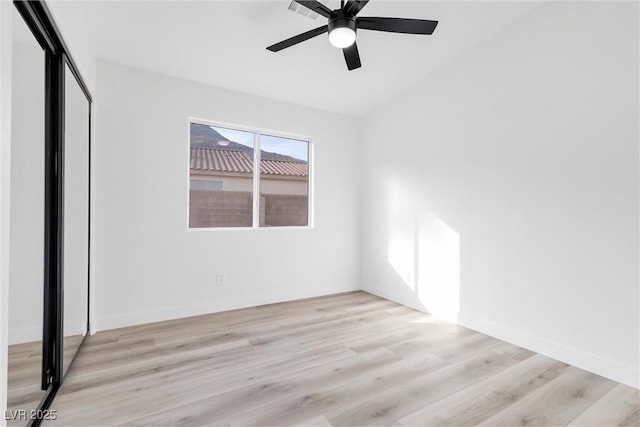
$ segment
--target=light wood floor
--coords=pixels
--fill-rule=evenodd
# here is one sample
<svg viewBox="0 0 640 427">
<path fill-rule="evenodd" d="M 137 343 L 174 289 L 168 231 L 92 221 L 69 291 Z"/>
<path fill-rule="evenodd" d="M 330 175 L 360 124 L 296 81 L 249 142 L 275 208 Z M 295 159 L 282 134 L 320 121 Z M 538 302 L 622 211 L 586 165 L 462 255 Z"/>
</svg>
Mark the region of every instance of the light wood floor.
<svg viewBox="0 0 640 427">
<path fill-rule="evenodd" d="M 41 388 L 42 356 L 42 341 L 37 341 L 26 343 L 16 344 L 8 346 L 8 371 L 7 394 L 7 410 L 15 413 L 20 410 L 29 411 L 36 410 L 45 394 Z M 64 363 L 63 368 L 65 372 L 82 341 L 82 335 L 64 337 L 64 351 L 63 355 Z M 7 420 L 8 426 L 24 425 L 26 423 L 19 420 Z"/>
<path fill-rule="evenodd" d="M 490 425 L 495 426 L 640 426 L 639 391 L 540 355 L 362 292 L 354 292 L 114 330 L 88 337 L 52 407 L 58 411 L 58 420 L 43 425 L 68 427 L 100 425 L 155 426 L 249 425 L 258 426 L 300 425 L 305 426 L 403 425 L 454 426 Z"/>
<path fill-rule="evenodd" d="M 37 408 L 41 400 L 44 396 L 45 392 L 41 390 L 41 380 L 42 364 L 41 360 L 42 348 L 42 342 L 39 341 L 8 346 L 8 371 L 7 394 L 7 409 L 10 411 L 25 410 L 29 411 Z M 19 425 L 26 423 L 9 420 L 8 425 Z"/>
</svg>

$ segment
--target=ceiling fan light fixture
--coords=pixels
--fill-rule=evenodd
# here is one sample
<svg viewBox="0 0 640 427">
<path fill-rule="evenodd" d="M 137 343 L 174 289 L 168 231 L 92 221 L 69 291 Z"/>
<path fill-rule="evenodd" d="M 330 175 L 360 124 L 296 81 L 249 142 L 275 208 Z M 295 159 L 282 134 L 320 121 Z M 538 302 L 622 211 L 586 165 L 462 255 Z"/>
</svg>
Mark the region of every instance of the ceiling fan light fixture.
<svg viewBox="0 0 640 427">
<path fill-rule="evenodd" d="M 294 0 L 290 8 L 295 4 L 305 7 L 310 11 L 328 19 L 328 25 L 321 26 L 289 38 L 267 47 L 270 52 L 277 52 L 306 41 L 328 32 L 330 43 L 335 47 L 341 49 L 349 72 L 362 66 L 356 40 L 356 34 L 358 30 L 367 30 L 405 34 L 432 35 L 439 21 L 420 19 L 384 17 L 357 17 L 369 0 L 349 0 L 340 2 L 340 9 L 331 10 L 326 4 L 329 0 Z"/>
<path fill-rule="evenodd" d="M 351 17 L 339 16 L 338 17 L 330 20 L 328 24 L 329 40 L 334 47 L 343 49 L 352 45 L 356 40 L 356 29 L 357 27 L 355 18 Z"/>
<path fill-rule="evenodd" d="M 337 48 L 345 48 L 350 46 L 354 43 L 356 39 L 356 35 L 355 31 L 350 28 L 346 27 L 339 27 L 332 30 L 329 34 L 329 40 L 332 45 Z"/>
</svg>

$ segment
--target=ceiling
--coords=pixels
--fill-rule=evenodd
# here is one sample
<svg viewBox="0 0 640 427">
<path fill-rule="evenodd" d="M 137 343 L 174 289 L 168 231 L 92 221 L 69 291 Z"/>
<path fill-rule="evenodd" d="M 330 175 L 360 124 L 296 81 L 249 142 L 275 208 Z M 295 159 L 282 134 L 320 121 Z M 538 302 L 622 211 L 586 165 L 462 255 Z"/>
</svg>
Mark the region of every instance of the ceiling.
<svg viewBox="0 0 640 427">
<path fill-rule="evenodd" d="M 122 2 L 104 1 L 82 2 L 77 5 L 84 8 L 97 56 L 111 61 L 177 77 L 293 103 L 346 114 L 364 115 L 423 79 L 431 72 L 494 35 L 506 26 L 516 21 L 539 4 L 534 2 L 463 2 L 401 1 L 373 0 L 361 11 L 360 16 L 385 16 L 440 20 L 439 26 L 432 36 L 405 35 L 362 30 L 358 32 L 358 44 L 363 66 L 351 72 L 347 70 L 341 52 L 329 44 L 326 34 L 277 53 L 266 51 L 266 46 L 321 25 L 327 21 L 320 17 L 315 20 L 288 10 L 289 0 L 236 1 L 157 1 L 151 2 L 129 1 Z M 330 0 L 328 6 L 333 9 L 339 7 L 339 0 Z"/>
</svg>

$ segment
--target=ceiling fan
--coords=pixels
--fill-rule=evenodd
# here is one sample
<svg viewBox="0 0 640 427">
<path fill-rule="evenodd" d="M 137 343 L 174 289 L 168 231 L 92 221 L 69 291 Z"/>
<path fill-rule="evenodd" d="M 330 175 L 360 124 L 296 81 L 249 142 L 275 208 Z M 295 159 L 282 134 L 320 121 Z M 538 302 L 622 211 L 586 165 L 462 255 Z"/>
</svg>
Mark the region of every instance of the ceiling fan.
<svg viewBox="0 0 640 427">
<path fill-rule="evenodd" d="M 329 33 L 329 41 L 335 47 L 342 49 L 348 69 L 352 70 L 362 67 L 356 43 L 356 33 L 358 29 L 410 34 L 418 34 L 429 35 L 433 33 L 439 21 L 413 19 L 378 17 L 356 17 L 369 0 L 348 0 L 346 3 L 342 0 L 340 9 L 332 10 L 323 4 L 315 0 L 295 0 L 296 2 L 321 15 L 328 18 L 328 25 L 324 25 L 267 47 L 271 52 L 277 52 L 327 32 Z"/>
</svg>

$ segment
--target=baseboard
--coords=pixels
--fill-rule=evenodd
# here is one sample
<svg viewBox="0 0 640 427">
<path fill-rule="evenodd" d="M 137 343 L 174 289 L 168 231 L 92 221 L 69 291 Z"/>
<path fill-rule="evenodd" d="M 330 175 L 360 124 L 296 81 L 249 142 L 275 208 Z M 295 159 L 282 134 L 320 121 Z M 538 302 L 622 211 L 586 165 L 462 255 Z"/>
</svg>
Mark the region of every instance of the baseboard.
<svg viewBox="0 0 640 427">
<path fill-rule="evenodd" d="M 304 289 L 288 290 L 274 293 L 246 295 L 241 297 L 222 298 L 218 300 L 188 305 L 169 307 L 158 309 L 128 313 L 104 315 L 97 315 L 92 327 L 96 332 L 125 327 L 195 316 L 269 304 L 296 300 L 359 290 L 358 285 L 346 285 L 326 289 Z"/>
<path fill-rule="evenodd" d="M 640 385 L 640 370 L 636 367 L 621 364 L 621 363 L 556 342 L 532 335 L 522 331 L 511 328 L 507 326 L 466 314 L 460 313 L 458 317 L 458 323 L 468 328 L 530 350 L 577 367 L 638 389 Z"/>
</svg>

